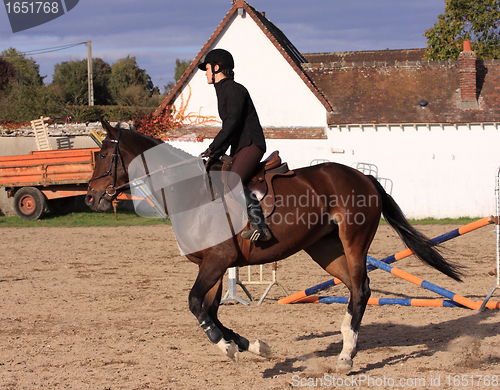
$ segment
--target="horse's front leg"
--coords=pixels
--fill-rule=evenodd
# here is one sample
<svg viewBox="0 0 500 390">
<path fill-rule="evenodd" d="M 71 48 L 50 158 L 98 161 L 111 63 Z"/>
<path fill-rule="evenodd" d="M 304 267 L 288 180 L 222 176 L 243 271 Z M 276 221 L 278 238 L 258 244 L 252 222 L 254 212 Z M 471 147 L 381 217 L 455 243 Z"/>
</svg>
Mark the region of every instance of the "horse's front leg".
<svg viewBox="0 0 500 390">
<path fill-rule="evenodd" d="M 209 308 L 211 305 L 205 304 L 205 299 L 210 290 L 215 287 L 218 282 L 222 277 L 227 268 L 214 262 L 208 261 L 204 259 L 200 267 L 198 275 L 189 295 L 189 308 L 198 321 L 210 341 L 218 347 L 225 354 L 233 360 L 237 358 L 238 348 L 234 341 L 229 341 L 224 339 L 224 335 L 222 330 L 210 315 Z"/>
<path fill-rule="evenodd" d="M 204 308 L 208 309 L 208 314 L 218 328 L 222 331 L 223 339 L 229 342 L 234 342 L 238 348 L 239 353 L 240 352 L 248 351 L 252 353 L 266 358 L 270 358 L 272 354 L 270 347 L 265 343 L 259 340 L 250 343 L 249 340 L 223 325 L 218 318 L 218 309 L 220 305 L 222 294 L 222 277 L 211 290 L 206 294 L 204 302 Z"/>
</svg>

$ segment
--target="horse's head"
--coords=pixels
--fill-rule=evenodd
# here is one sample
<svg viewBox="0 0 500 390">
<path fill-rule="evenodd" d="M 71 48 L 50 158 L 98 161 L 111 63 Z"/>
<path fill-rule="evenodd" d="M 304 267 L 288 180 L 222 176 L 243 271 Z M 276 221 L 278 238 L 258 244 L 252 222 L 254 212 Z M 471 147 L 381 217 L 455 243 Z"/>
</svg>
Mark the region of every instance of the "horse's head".
<svg viewBox="0 0 500 390">
<path fill-rule="evenodd" d="M 113 127 L 106 121 L 102 119 L 101 122 L 107 134 L 106 138 L 103 140 L 102 147 L 95 159 L 95 166 L 92 178 L 90 179 L 85 202 L 92 210 L 105 212 L 110 209 L 112 205 L 112 201 L 126 188 L 129 181 L 127 172 L 127 168 L 131 161 L 142 152 L 156 145 L 161 142 L 132 130 L 121 128 L 120 125 Z"/>
</svg>

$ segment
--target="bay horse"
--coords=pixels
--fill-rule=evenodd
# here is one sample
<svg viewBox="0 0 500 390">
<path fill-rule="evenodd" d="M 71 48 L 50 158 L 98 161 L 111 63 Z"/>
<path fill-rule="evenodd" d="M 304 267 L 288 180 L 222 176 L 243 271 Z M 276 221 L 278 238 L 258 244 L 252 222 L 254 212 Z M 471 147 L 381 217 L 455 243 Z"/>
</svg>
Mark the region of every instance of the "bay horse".
<svg viewBox="0 0 500 390">
<path fill-rule="evenodd" d="M 276 197 L 281 196 L 282 202 L 277 202 L 273 215 L 280 218 L 267 218 L 273 238 L 266 242 L 254 242 L 248 255 L 242 252 L 240 237 L 234 237 L 204 250 L 186 255 L 188 259 L 199 266 L 199 272 L 189 295 L 189 308 L 212 343 L 217 345 L 227 357 L 235 360 L 240 352 L 247 351 L 267 358 L 271 357 L 271 349 L 262 341 L 251 342 L 223 325 L 217 315 L 222 293 L 222 279 L 227 269 L 231 267 L 269 263 L 284 259 L 301 250 L 307 252 L 311 258 L 331 275 L 340 279 L 350 290 L 350 298 L 341 327 L 343 338 L 343 347 L 338 359 L 336 370 L 340 372 L 351 370 L 357 349 L 358 330 L 370 295 L 369 280 L 366 267 L 367 254 L 378 227 L 382 215 L 389 224 L 419 259 L 455 280 L 460 281 L 460 267 L 445 260 L 431 241 L 409 224 L 400 208 L 374 177 L 365 175 L 355 169 L 336 163 L 326 163 L 294 170 L 295 175 L 288 177 L 276 177 L 273 182 Z M 91 209 L 104 212 L 111 208 L 111 203 L 126 187 L 129 180 L 127 169 L 131 161 L 145 151 L 164 142 L 130 129 L 118 129 L 102 119 L 103 128 L 108 132 L 97 158 L 85 201 Z M 179 153 L 179 159 L 186 158 L 181 150 L 172 147 L 172 153 Z"/>
</svg>

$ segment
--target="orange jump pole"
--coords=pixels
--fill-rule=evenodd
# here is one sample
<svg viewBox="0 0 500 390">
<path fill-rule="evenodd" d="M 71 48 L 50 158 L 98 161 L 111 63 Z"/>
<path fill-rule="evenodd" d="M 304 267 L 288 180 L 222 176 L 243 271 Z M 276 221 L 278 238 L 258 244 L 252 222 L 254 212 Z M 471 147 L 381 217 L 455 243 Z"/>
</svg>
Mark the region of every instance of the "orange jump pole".
<svg viewBox="0 0 500 390">
<path fill-rule="evenodd" d="M 372 265 L 383 270 L 401 278 L 409 282 L 434 292 L 459 304 L 474 310 L 479 310 L 481 306 L 481 303 L 473 301 L 436 285 L 407 272 L 382 262 L 372 257 L 368 256 L 367 262 Z"/>
<path fill-rule="evenodd" d="M 465 307 L 452 300 L 434 299 L 390 298 L 369 298 L 367 304 L 380 306 L 387 305 L 395 305 L 421 307 Z M 349 301 L 349 297 L 327 296 L 308 296 L 295 303 L 319 303 L 330 304 L 334 303 L 347 304 Z M 500 302 L 490 301 L 486 303 L 486 307 L 493 309 L 500 309 Z M 477 303 L 481 304 L 485 301 L 478 301 Z"/>
<path fill-rule="evenodd" d="M 487 225 L 495 222 L 495 219 L 492 215 L 478 220 L 431 239 L 432 243 L 439 244 Z M 310 296 L 335 285 L 342 283 L 340 279 L 335 278 L 304 290 L 298 292 L 281 299 L 277 302 L 281 304 L 287 304 L 297 302 L 299 301 L 304 302 L 303 298 Z M 408 257 L 414 253 L 410 249 L 406 249 L 395 254 L 385 258 L 379 261 L 389 264 L 398 260 Z M 377 268 L 369 264 L 366 270 L 371 271 Z"/>
<path fill-rule="evenodd" d="M 397 268 L 389 265 L 371 257 L 367 258 L 368 263 L 387 272 L 392 274 L 412 283 L 450 299 L 447 300 L 437 299 L 414 299 L 392 298 L 370 298 L 367 303 L 370 305 L 396 305 L 426 307 L 466 307 L 471 309 L 480 311 L 483 306 L 493 309 L 500 309 L 500 303 L 491 301 L 480 301 L 476 302 L 445 289 Z M 306 296 L 298 302 L 303 303 L 349 303 L 349 297 L 323 296 Z"/>
</svg>

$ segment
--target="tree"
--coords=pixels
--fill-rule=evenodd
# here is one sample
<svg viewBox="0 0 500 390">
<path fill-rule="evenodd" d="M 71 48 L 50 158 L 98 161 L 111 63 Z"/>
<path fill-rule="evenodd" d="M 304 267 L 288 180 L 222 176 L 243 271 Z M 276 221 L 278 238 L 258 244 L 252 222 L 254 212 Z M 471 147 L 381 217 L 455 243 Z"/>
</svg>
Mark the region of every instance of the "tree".
<svg viewBox="0 0 500 390">
<path fill-rule="evenodd" d="M 427 30 L 424 35 L 427 39 L 427 46 L 424 57 L 425 60 L 456 60 L 462 49 L 464 40 L 471 41 L 472 50 L 476 53 L 478 59 L 500 59 L 500 2 L 496 0 L 445 0 L 445 13 L 438 16 L 438 20 L 431 29 Z"/>
<path fill-rule="evenodd" d="M 22 86 L 15 83 L 10 83 L 0 96 L 0 120 L 12 120 L 24 123 L 43 116 L 57 115 L 61 111 L 59 98 L 56 91 L 47 86 Z"/>
<path fill-rule="evenodd" d="M 64 102 L 74 105 L 85 105 L 88 101 L 88 75 L 87 60 L 75 61 L 73 60 L 55 64 L 54 68 L 53 84 L 59 88 L 62 94 Z M 93 58 L 92 62 L 93 72 L 94 103 L 97 105 L 107 105 L 112 103 L 112 99 L 109 87 L 109 80 L 111 73 L 111 66 L 100 58 Z"/>
<path fill-rule="evenodd" d="M 135 56 L 128 55 L 126 58 L 117 60 L 111 67 L 111 73 L 109 83 L 111 94 L 115 102 L 121 104 L 128 104 L 129 99 L 124 99 L 122 95 L 125 90 L 132 86 L 136 86 L 140 87 L 147 92 L 147 96 L 151 97 L 156 90 L 149 76 L 144 69 L 139 68 Z"/>
<path fill-rule="evenodd" d="M 62 95 L 63 101 L 72 105 L 84 105 L 88 100 L 88 78 L 87 65 L 85 60 L 79 61 L 75 61 L 71 60 L 60 63 L 54 64 L 53 85 L 58 87 Z"/>
<path fill-rule="evenodd" d="M 43 80 L 45 77 L 40 76 L 39 72 L 40 68 L 38 64 L 31 58 L 26 58 L 24 54 L 11 47 L 11 48 L 5 50 L 0 53 L 0 57 L 2 57 L 6 60 L 15 68 L 16 72 L 16 80 L 19 85 L 25 85 L 38 86 L 43 85 Z"/>
<path fill-rule="evenodd" d="M 7 85 L 11 79 L 13 79 L 16 75 L 16 71 L 14 67 L 7 61 L 0 57 L 0 91 L 4 90 Z"/>
<path fill-rule="evenodd" d="M 183 74 L 192 62 L 192 61 L 176 59 L 176 65 L 175 69 L 174 78 L 176 82 L 179 81 Z"/>
<path fill-rule="evenodd" d="M 166 85 L 163 86 L 164 91 L 163 92 L 163 96 L 166 96 L 173 89 L 175 85 L 180 79 L 186 70 L 190 65 L 193 62 L 189 60 L 184 60 L 176 59 L 175 63 L 176 63 L 174 75 L 174 80 L 176 81 L 170 82 Z"/>
<path fill-rule="evenodd" d="M 58 101 L 57 94 L 52 94 L 43 83 L 43 77 L 39 73 L 39 65 L 31 58 L 26 58 L 25 55 L 13 48 L 9 48 L 1 53 L 0 56 L 10 64 L 14 70 L 14 76 L 10 78 L 9 82 L 3 86 L 3 90 L 0 96 L 0 120 L 14 120 L 22 122 L 26 122 L 53 111 Z"/>
<path fill-rule="evenodd" d="M 97 105 L 109 105 L 113 103 L 111 92 L 109 86 L 110 79 L 111 73 L 111 66 L 106 62 L 100 58 L 94 58 L 92 61 L 93 82 L 94 96 L 94 103 Z"/>
<path fill-rule="evenodd" d="M 141 86 L 137 85 L 131 85 L 124 90 L 120 92 L 120 104 L 124 106 L 141 107 L 157 107 L 160 103 L 159 96 L 156 92 L 152 94 Z"/>
</svg>

